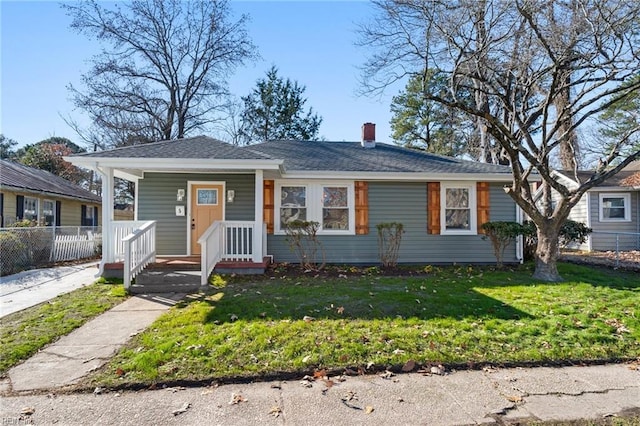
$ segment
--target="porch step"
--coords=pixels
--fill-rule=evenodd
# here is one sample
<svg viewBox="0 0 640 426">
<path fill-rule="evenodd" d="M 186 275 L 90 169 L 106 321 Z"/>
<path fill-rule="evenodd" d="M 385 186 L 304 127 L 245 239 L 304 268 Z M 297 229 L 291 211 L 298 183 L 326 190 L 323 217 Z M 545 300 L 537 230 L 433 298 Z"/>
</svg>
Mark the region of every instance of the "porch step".
<svg viewBox="0 0 640 426">
<path fill-rule="evenodd" d="M 185 270 L 155 269 L 144 269 L 135 279 L 135 283 L 130 286 L 129 291 L 134 294 L 149 293 L 190 293 L 197 292 L 200 288 L 200 270 Z"/>
<path fill-rule="evenodd" d="M 262 262 L 242 261 L 219 261 L 214 269 L 214 273 L 225 274 L 252 275 L 259 275 L 264 273 L 270 262 L 270 257 L 264 257 Z"/>
</svg>

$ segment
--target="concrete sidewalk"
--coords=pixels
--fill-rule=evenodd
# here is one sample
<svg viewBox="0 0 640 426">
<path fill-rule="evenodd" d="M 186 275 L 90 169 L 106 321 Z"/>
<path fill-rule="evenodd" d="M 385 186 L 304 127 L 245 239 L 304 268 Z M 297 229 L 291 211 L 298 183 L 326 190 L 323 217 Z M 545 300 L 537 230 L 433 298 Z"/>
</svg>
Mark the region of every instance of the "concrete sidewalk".
<svg viewBox="0 0 640 426">
<path fill-rule="evenodd" d="M 322 380 L 274 382 L 190 388 L 169 388 L 151 391 L 58 395 L 5 397 L 1 399 L 0 417 L 7 424 L 108 425 L 446 425 L 501 424 L 585 419 L 600 420 L 612 416 L 640 416 L 640 371 L 630 364 L 585 367 L 506 369 L 454 372 L 444 375 L 424 375 L 415 373 L 384 377 L 380 375 L 331 378 L 332 383 Z"/>
<path fill-rule="evenodd" d="M 86 263 L 86 264 L 56 267 L 25 271 L 0 278 L 0 317 L 8 315 L 49 300 L 61 294 L 66 293 L 95 282 L 98 275 L 97 262 Z"/>
<path fill-rule="evenodd" d="M 15 392 L 36 391 L 73 385 L 92 371 L 103 365 L 134 335 L 144 330 L 164 312 L 185 296 L 183 294 L 171 295 L 148 295 L 132 297 L 44 348 L 31 358 L 9 370 L 7 378 L 0 380 L 0 393 Z"/>
</svg>

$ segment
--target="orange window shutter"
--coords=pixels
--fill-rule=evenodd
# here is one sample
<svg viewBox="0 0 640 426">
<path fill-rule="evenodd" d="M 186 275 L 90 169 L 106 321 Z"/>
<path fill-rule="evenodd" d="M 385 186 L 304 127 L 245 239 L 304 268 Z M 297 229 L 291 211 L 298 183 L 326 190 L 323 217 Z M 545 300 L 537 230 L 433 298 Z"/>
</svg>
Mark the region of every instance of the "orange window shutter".
<svg viewBox="0 0 640 426">
<path fill-rule="evenodd" d="M 482 225 L 490 220 L 489 216 L 490 208 L 490 187 L 488 182 L 477 182 L 476 186 L 477 208 L 477 228 L 479 234 L 484 234 L 482 227 Z"/>
<path fill-rule="evenodd" d="M 263 219 L 267 226 L 267 234 L 274 234 L 274 223 L 275 215 L 274 208 L 275 186 L 274 180 L 263 180 Z"/>
<path fill-rule="evenodd" d="M 440 234 L 441 228 L 441 220 L 440 197 L 440 182 L 429 182 L 427 185 L 427 234 Z"/>
<path fill-rule="evenodd" d="M 368 183 L 364 181 L 354 181 L 355 197 L 355 209 L 356 235 L 365 235 L 369 233 L 369 218 L 368 195 Z"/>
</svg>

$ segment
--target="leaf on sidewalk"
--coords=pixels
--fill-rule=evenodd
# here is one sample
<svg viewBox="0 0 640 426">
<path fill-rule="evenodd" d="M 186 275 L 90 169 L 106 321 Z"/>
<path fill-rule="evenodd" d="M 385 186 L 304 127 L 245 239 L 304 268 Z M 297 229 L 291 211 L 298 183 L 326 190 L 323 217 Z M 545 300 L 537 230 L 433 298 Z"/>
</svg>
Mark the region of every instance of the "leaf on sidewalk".
<svg viewBox="0 0 640 426">
<path fill-rule="evenodd" d="M 370 406 L 366 406 L 365 411 L 366 414 L 369 414 L 373 412 L 374 411 L 374 407 Z"/>
<path fill-rule="evenodd" d="M 178 409 L 172 411 L 172 413 L 175 417 L 176 416 L 185 412 L 191 407 L 191 404 L 187 402 L 188 403 L 185 403 Z"/>
<path fill-rule="evenodd" d="M 247 402 L 247 399 L 245 398 L 240 394 L 233 393 L 231 401 L 228 403 L 231 405 L 236 405 L 242 402 Z"/>
<path fill-rule="evenodd" d="M 278 417 L 279 417 L 282 412 L 281 408 L 279 406 L 275 406 L 271 408 L 268 414 L 272 415 L 277 418 Z"/>
</svg>

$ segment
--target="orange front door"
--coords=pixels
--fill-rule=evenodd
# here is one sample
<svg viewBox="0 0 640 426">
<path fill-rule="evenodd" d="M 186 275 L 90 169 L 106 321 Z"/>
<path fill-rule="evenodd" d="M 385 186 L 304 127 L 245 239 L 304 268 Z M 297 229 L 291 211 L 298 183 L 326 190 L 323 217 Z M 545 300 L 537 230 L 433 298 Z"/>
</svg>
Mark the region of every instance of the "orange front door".
<svg viewBox="0 0 640 426">
<path fill-rule="evenodd" d="M 198 240 L 201 236 L 213 222 L 223 220 L 224 186 L 219 184 L 192 184 L 191 189 L 191 255 L 199 255 L 201 252 Z"/>
</svg>

